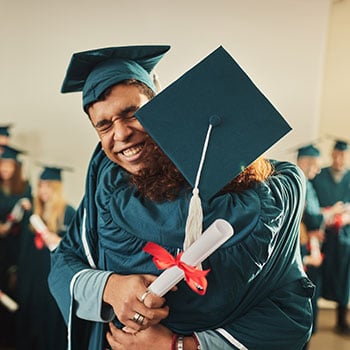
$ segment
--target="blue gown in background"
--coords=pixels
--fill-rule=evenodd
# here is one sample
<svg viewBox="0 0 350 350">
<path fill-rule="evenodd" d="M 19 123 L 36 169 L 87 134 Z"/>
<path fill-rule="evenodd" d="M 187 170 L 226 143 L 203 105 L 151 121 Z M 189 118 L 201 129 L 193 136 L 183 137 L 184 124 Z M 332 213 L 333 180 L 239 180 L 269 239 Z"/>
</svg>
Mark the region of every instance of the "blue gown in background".
<svg viewBox="0 0 350 350">
<path fill-rule="evenodd" d="M 347 305 L 349 300 L 350 286 L 350 224 L 339 228 L 332 226 L 327 228 L 325 241 L 323 247 L 324 254 L 323 269 L 323 281 L 322 296 L 327 299 L 335 301 L 342 305 Z M 313 184 L 318 196 L 321 207 L 326 207 L 334 205 L 337 201 L 342 201 L 345 203 L 350 203 L 350 171 L 347 170 L 339 182 L 335 181 L 332 175 L 330 166 L 322 169 L 320 174 L 315 177 Z"/>
<path fill-rule="evenodd" d="M 35 235 L 30 226 L 28 225 L 26 230 L 22 236 L 21 245 L 21 249 L 18 267 L 18 299 L 20 307 L 18 315 L 18 327 L 17 350 L 67 350 L 67 329 L 62 316 L 49 290 L 47 279 L 49 274 L 51 262 L 49 249 L 45 246 L 41 250 L 35 246 L 34 239 Z M 64 236 L 75 214 L 75 210 L 72 206 L 67 205 L 65 211 L 63 222 L 58 232 L 59 237 Z"/>
<path fill-rule="evenodd" d="M 275 162 L 276 173 L 267 181 L 250 190 L 239 193 L 228 193 L 216 196 L 204 204 L 204 230 L 217 218 L 223 218 L 231 223 L 235 231 L 235 235 L 203 263 L 203 268 L 210 268 L 207 293 L 201 297 L 190 289 L 185 282 L 179 282 L 177 292 L 169 292 L 166 297 L 171 313 L 162 323 L 173 331 L 184 334 L 210 329 L 230 334 L 251 350 L 273 349 L 300 350 L 310 337 L 312 324 L 311 297 L 314 287 L 303 271 L 299 246 L 299 226 L 304 206 L 305 188 L 305 177 L 293 164 Z M 148 241 L 160 244 L 174 256 L 182 248 L 190 193 L 182 193 L 178 199 L 170 202 L 156 203 L 140 197 L 135 189 L 129 182 L 127 173 L 107 159 L 99 145 L 89 166 L 85 196 L 72 225 L 58 248 L 52 255 L 52 268 L 49 278 L 50 287 L 66 320 L 71 319 L 72 349 L 103 349 L 105 345 L 105 323 L 81 321 L 74 315 L 75 305 L 70 309 L 72 300 L 70 290 L 71 281 L 84 269 L 90 268 L 92 259 L 98 270 L 114 271 L 120 274 L 148 273 L 157 275 L 161 273 L 153 264 L 151 256 L 141 250 Z M 88 327 L 89 333 L 82 333 L 82 327 Z M 89 255 L 84 249 L 84 241 L 89 248 Z M 87 334 L 85 344 L 80 337 Z"/>
<path fill-rule="evenodd" d="M 324 219 L 316 192 L 313 186 L 311 181 L 307 180 L 305 208 L 302 220 L 306 228 L 307 232 L 312 231 L 323 229 L 324 223 Z M 312 299 L 313 313 L 313 333 L 317 332 L 317 326 L 318 306 L 317 301 L 321 295 L 322 281 L 322 266 L 315 267 L 317 266 L 308 265 L 306 268 L 306 272 L 308 276 L 315 285 L 316 286 L 314 295 Z M 302 255 L 311 255 L 310 248 L 305 246 L 306 247 L 302 247 Z M 320 242 L 320 250 L 322 244 Z"/>
<path fill-rule="evenodd" d="M 20 247 L 20 239 L 22 234 L 26 227 L 28 220 L 28 215 L 25 214 L 19 223 L 14 223 L 11 228 L 9 233 L 4 237 L 0 237 L 0 289 L 17 301 L 17 291 L 16 284 L 14 287 L 11 280 L 16 274 L 18 260 Z M 16 313 L 11 313 L 0 303 L 0 345 L 14 345 L 16 337 Z M 27 197 L 30 201 L 32 200 L 31 187 L 28 182 L 22 194 L 6 194 L 0 188 L 0 222 L 5 223 L 12 210 L 19 200 Z"/>
</svg>

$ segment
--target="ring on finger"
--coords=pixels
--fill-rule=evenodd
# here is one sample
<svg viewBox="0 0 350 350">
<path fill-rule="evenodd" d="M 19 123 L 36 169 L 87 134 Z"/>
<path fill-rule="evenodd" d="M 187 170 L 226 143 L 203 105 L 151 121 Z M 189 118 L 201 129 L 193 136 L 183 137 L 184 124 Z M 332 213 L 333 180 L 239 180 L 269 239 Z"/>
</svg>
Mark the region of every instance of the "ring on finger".
<svg viewBox="0 0 350 350">
<path fill-rule="evenodd" d="M 145 317 L 137 312 L 136 312 L 133 317 L 132 320 L 137 323 L 137 324 L 142 325 L 143 321 L 144 321 Z"/>
<path fill-rule="evenodd" d="M 141 302 L 144 303 L 146 298 L 151 292 L 151 291 L 147 289 L 145 293 L 143 293 L 143 295 L 141 297 Z"/>
</svg>

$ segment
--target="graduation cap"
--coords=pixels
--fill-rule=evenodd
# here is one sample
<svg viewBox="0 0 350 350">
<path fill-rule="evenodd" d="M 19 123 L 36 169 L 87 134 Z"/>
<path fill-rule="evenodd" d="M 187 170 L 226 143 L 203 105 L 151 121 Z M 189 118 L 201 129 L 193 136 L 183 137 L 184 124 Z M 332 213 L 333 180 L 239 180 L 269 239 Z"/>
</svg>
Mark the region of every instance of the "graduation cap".
<svg viewBox="0 0 350 350">
<path fill-rule="evenodd" d="M 9 129 L 13 126 L 11 125 L 3 125 L 1 126 L 0 127 L 0 136 L 4 136 L 9 137 L 10 135 Z"/>
<path fill-rule="evenodd" d="M 326 134 L 325 137 L 332 140 L 334 142 L 333 149 L 339 150 L 341 151 L 345 151 L 348 149 L 348 145 L 350 142 L 350 141 L 343 138 L 338 138 L 338 137 L 331 134 Z"/>
<path fill-rule="evenodd" d="M 63 170 L 73 171 L 72 170 L 72 168 L 66 167 L 60 167 L 48 166 L 44 166 L 44 168 L 39 177 L 42 180 L 61 181 L 62 181 L 62 177 L 61 174 Z"/>
<path fill-rule="evenodd" d="M 299 148 L 298 151 L 297 158 L 303 157 L 305 156 L 314 157 L 318 157 L 320 156 L 320 152 L 318 148 L 317 148 L 312 144 L 311 144 Z"/>
<path fill-rule="evenodd" d="M 292 129 L 281 115 L 256 86 L 225 49 L 220 46 L 209 55 L 137 111 L 135 115 L 149 134 L 174 163 L 194 189 L 192 199 L 195 203 L 195 209 L 190 205 L 188 223 L 195 217 L 201 222 L 199 191 L 202 198 L 207 200 L 212 197 L 234 178 L 282 137 Z M 190 230 L 186 228 L 186 237 Z M 199 231 L 198 226 L 194 231 Z"/>
<path fill-rule="evenodd" d="M 17 157 L 21 154 L 25 154 L 25 152 L 12 147 L 7 145 L 3 145 L 2 147 L 1 145 L 2 151 L 2 152 L 0 156 L 1 159 L 11 159 L 17 161 L 18 161 Z"/>
<path fill-rule="evenodd" d="M 148 46 L 134 46 L 112 47 L 98 49 L 75 53 L 73 55 L 67 70 L 61 90 L 61 93 L 83 91 L 83 106 L 84 110 L 87 105 L 97 100 L 106 89 L 126 79 L 135 79 L 144 83 L 154 91 L 158 90 L 149 74 L 163 56 L 171 47 L 167 45 L 160 46 L 150 45 Z"/>
<path fill-rule="evenodd" d="M 336 140 L 334 145 L 334 149 L 336 149 L 342 151 L 346 151 L 348 148 L 348 143 L 346 141 L 342 140 Z"/>
</svg>

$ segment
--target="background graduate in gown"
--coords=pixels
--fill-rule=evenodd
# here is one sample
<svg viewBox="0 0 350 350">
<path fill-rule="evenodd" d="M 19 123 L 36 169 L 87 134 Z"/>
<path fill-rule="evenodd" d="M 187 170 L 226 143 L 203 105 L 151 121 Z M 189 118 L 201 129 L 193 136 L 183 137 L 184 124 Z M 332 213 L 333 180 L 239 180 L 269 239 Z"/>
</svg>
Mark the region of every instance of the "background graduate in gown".
<svg viewBox="0 0 350 350">
<path fill-rule="evenodd" d="M 342 334 L 350 336 L 350 327 L 347 318 L 350 289 L 350 215 L 349 207 L 350 199 L 350 172 L 347 168 L 346 162 L 348 154 L 348 143 L 342 140 L 337 140 L 331 152 L 331 156 L 332 162 L 330 166 L 323 168 L 313 181 L 313 185 L 316 191 L 321 207 L 326 208 L 332 206 L 336 203 L 344 204 L 343 212 L 336 216 L 331 226 L 327 227 L 325 240 L 323 248 L 324 252 L 323 273 L 323 285 L 322 296 L 327 299 L 332 300 L 337 302 L 337 308 L 336 331 Z"/>
<path fill-rule="evenodd" d="M 0 157 L 0 289 L 15 300 L 17 300 L 17 266 L 20 247 L 20 238 L 25 229 L 28 218 L 24 211 L 31 209 L 31 187 L 28 181 L 24 177 L 22 170 L 22 164 L 19 158 L 22 152 L 8 145 L 4 145 Z M 16 314 L 12 313 L 0 304 L 0 344 L 9 345 L 14 345 L 16 337 L 15 332 L 16 327 L 15 320 Z"/>
<path fill-rule="evenodd" d="M 21 248 L 18 271 L 18 298 L 20 306 L 18 317 L 18 326 L 17 349 L 48 350 L 65 350 L 67 346 L 67 330 L 62 316 L 49 290 L 47 280 L 51 264 L 50 251 L 55 249 L 65 234 L 76 210 L 67 203 L 63 192 L 62 167 L 45 166 L 40 174 L 34 200 L 33 213 L 39 216 L 48 228 L 45 232 L 36 232 L 31 225 L 27 224 L 27 229 L 22 236 Z"/>
</svg>

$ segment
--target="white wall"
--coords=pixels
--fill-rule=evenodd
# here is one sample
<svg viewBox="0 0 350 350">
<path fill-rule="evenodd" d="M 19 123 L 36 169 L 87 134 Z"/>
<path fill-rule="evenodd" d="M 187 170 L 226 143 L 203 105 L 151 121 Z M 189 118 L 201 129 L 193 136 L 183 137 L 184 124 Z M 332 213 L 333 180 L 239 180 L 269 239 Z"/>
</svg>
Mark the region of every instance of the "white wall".
<svg viewBox="0 0 350 350">
<path fill-rule="evenodd" d="M 97 137 L 81 109 L 81 93 L 61 95 L 59 91 L 72 52 L 102 47 L 135 44 L 170 44 L 173 48 L 160 63 L 157 70 L 163 85 L 167 85 L 221 44 L 226 48 L 295 129 L 271 150 L 271 156 L 282 158 L 294 158 L 289 148 L 306 141 L 317 134 L 322 76 L 330 4 L 330 0 L 218 0 L 214 2 L 182 0 L 170 1 L 161 0 L 137 1 L 106 0 L 102 1 L 79 0 L 42 1 L 38 0 L 0 0 L 0 78 L 0 124 L 13 121 L 13 144 L 27 150 L 30 155 L 26 157 L 27 173 L 34 185 L 39 168 L 34 166 L 35 161 L 74 166 L 75 172 L 65 174 L 65 186 L 68 197 L 73 204 L 77 204 L 83 192 L 85 173 L 89 157 L 97 141 Z"/>
<path fill-rule="evenodd" d="M 334 143 L 332 137 L 344 139 L 350 142 L 350 101 L 349 103 L 350 84 L 350 0 L 333 0 L 333 6 L 331 7 L 327 51 L 325 62 L 323 88 L 322 93 L 319 134 L 321 138 L 320 146 L 323 155 L 322 159 L 324 164 L 330 163 L 330 149 Z"/>
</svg>

